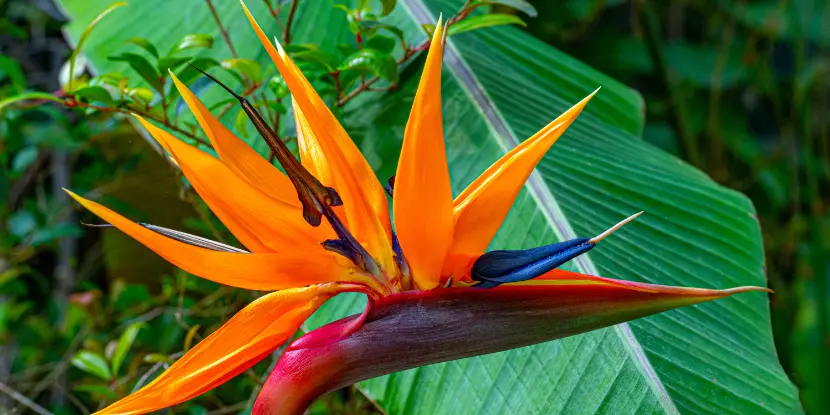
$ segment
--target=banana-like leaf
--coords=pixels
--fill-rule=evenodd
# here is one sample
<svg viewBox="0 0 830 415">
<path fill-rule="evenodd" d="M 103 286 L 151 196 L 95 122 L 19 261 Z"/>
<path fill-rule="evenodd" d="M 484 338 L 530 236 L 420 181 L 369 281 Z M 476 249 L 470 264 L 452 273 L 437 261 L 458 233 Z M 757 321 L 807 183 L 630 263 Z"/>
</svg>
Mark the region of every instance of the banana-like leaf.
<svg viewBox="0 0 830 415">
<path fill-rule="evenodd" d="M 486 28 L 449 38 L 445 54 L 443 93 L 446 134 L 454 189 L 458 193 L 494 160 L 599 86 L 603 88 L 541 164 L 522 193 L 492 247 L 516 249 L 541 245 L 576 236 L 592 236 L 636 211 L 647 213 L 571 265 L 582 272 L 660 284 L 717 288 L 765 284 L 763 251 L 759 226 L 748 198 L 718 185 L 702 173 L 642 141 L 643 102 L 635 92 L 513 27 Z M 767 295 L 752 293 L 685 308 L 582 335 L 502 353 L 429 366 L 366 381 L 358 387 L 389 414 L 602 413 L 709 413 L 714 414 L 801 413 L 797 391 L 779 364 L 771 334 Z M 129 15 L 103 21 L 84 49 L 96 71 L 121 69 L 105 58 L 131 37 L 146 37 L 163 49 L 187 33 L 219 33 L 202 1 L 132 0 Z M 386 95 L 367 93 L 345 107 L 345 121 L 383 181 L 393 174 L 418 76 L 402 77 L 400 90 Z M 300 1 L 292 37 L 296 43 L 316 43 L 330 52 L 350 35 L 341 11 L 332 8 L 333 0 Z M 439 11 L 451 16 L 463 2 L 456 0 L 399 0 L 397 8 L 383 21 L 402 27 L 407 40 L 414 44 L 426 38 L 419 25 L 436 22 Z M 241 57 L 255 59 L 266 68 L 270 65 L 239 9 L 237 0 L 215 2 Z M 73 19 L 68 32 L 75 41 L 85 25 L 109 0 L 61 1 Z M 312 318 L 308 326 L 360 309 L 360 297 L 342 296 L 330 302 Z M 280 34 L 261 1 L 248 4 L 270 34 Z M 229 58 L 226 46 L 217 40 L 212 57 Z M 213 88 L 203 96 L 210 103 L 227 97 Z M 223 121 L 232 127 L 232 114 Z"/>
</svg>

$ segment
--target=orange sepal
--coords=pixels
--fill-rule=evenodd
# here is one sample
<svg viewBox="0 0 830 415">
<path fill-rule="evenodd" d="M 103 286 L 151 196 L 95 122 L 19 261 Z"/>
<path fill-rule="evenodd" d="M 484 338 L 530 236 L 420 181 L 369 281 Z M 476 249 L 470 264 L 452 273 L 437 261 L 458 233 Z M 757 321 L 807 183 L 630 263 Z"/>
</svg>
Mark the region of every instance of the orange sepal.
<svg viewBox="0 0 830 415">
<path fill-rule="evenodd" d="M 100 415 L 109 414 L 141 414 L 154 411 L 186 401 L 214 388 L 247 369 L 268 355 L 281 344 L 288 340 L 304 321 L 321 305 L 331 297 L 347 289 L 335 285 L 315 286 L 273 292 L 259 298 L 241 310 L 226 323 L 190 350 L 157 378 L 136 392 L 96 413 Z"/>
<path fill-rule="evenodd" d="M 67 190 L 72 197 L 95 214 L 155 252 L 176 266 L 194 275 L 222 284 L 246 289 L 268 291 L 277 290 L 327 282 L 350 282 L 361 283 L 376 287 L 374 280 L 355 271 L 348 260 L 323 250 L 318 253 L 309 253 L 301 251 L 263 254 L 253 254 L 221 252 L 190 245 L 164 236 L 131 221 L 109 209 L 99 204 L 83 198 Z"/>
<path fill-rule="evenodd" d="M 242 2 L 243 9 L 252 27 L 285 81 L 301 113 L 307 120 L 308 128 L 314 134 L 306 134 L 305 141 L 313 140 L 317 142 L 308 144 L 319 148 L 324 158 L 303 159 L 303 164 L 308 167 L 309 162 L 317 164 L 316 169 L 308 168 L 312 171 L 330 170 L 332 184 L 343 200 L 343 210 L 346 214 L 344 218 L 355 237 L 367 250 L 383 269 L 388 271 L 395 268 L 391 246 L 391 224 L 389 218 L 387 197 L 383 188 L 366 160 L 333 114 L 302 73 L 281 47 L 277 49 L 271 42 Z M 325 161 L 326 166 L 319 165 Z"/>
<path fill-rule="evenodd" d="M 406 127 L 401 154 L 395 178 L 393 205 L 395 227 L 399 241 L 408 261 L 416 287 L 420 289 L 430 289 L 439 285 L 445 258 L 452 242 L 453 228 L 453 204 L 442 122 L 441 87 L 441 72 L 443 48 L 442 26 L 439 18 L 431 43 L 425 66 Z"/>
<path fill-rule="evenodd" d="M 183 99 L 204 131 L 223 163 L 234 172 L 259 190 L 278 200 L 298 206 L 300 205 L 296 191 L 287 176 L 274 166 L 222 124 L 208 109 L 189 88 L 185 85 L 170 70 L 170 75 Z"/>
<path fill-rule="evenodd" d="M 286 252 L 304 250 L 311 253 L 321 252 L 322 248 L 319 244 L 335 236 L 329 227 L 311 227 L 303 219 L 301 208 L 297 205 L 289 204 L 264 194 L 245 180 L 240 178 L 218 159 L 182 141 L 138 116 L 136 116 L 149 133 L 167 149 L 180 166 L 186 177 L 215 214 L 241 242 L 253 252 Z"/>
<path fill-rule="evenodd" d="M 483 253 L 502 224 L 517 196 L 535 167 L 549 149 L 572 123 L 581 112 L 584 107 L 598 90 L 596 90 L 535 134 L 511 150 L 492 165 L 454 199 L 454 234 L 451 252 Z"/>
</svg>

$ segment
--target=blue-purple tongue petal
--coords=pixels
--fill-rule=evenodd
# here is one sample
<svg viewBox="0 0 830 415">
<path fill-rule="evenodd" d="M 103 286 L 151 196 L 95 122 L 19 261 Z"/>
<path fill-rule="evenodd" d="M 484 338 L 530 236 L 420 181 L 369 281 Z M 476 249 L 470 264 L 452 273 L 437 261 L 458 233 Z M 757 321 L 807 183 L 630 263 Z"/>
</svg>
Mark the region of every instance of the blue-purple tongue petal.
<svg viewBox="0 0 830 415">
<path fill-rule="evenodd" d="M 482 288 L 492 288 L 505 283 L 523 281 L 535 278 L 556 268 L 597 246 L 588 238 L 578 238 L 570 240 L 527 250 L 505 250 L 493 251 L 486 253 L 477 259 L 472 268 L 471 278 L 479 282 L 474 286 Z"/>
</svg>

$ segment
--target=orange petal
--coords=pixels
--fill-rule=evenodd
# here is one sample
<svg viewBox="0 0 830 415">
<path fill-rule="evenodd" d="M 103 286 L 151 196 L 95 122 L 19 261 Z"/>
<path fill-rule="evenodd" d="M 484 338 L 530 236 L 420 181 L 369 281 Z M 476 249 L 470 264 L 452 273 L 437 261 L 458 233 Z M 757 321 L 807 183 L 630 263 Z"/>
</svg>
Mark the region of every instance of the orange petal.
<svg viewBox="0 0 830 415">
<path fill-rule="evenodd" d="M 243 8 L 254 30 L 285 81 L 301 113 L 307 120 L 308 128 L 314 134 L 305 134 L 304 138 L 309 146 L 316 146 L 326 158 L 312 158 L 312 161 L 302 160 L 305 166 L 312 162 L 318 166 L 314 171 L 320 172 L 326 169 L 330 170 L 333 185 L 343 200 L 343 209 L 346 214 L 345 221 L 356 238 L 376 260 L 381 268 L 391 271 L 395 267 L 391 245 L 391 226 L 389 218 L 387 197 L 383 188 L 366 160 L 336 118 L 284 50 L 275 47 L 261 29 L 243 3 Z M 325 184 L 324 178 L 318 177 Z M 326 166 L 319 165 L 325 162 Z"/>
<path fill-rule="evenodd" d="M 320 243 L 335 236 L 332 230 L 326 227 L 312 227 L 303 221 L 301 209 L 297 204 L 289 204 L 266 195 L 238 176 L 219 160 L 200 150 L 183 142 L 170 134 L 137 116 L 136 117 L 153 137 L 164 146 L 178 163 L 187 178 L 211 209 L 237 238 L 252 251 L 257 253 L 291 251 L 305 249 L 314 252 L 321 250 Z"/>
<path fill-rule="evenodd" d="M 287 176 L 275 167 L 223 125 L 196 96 L 193 92 L 176 77 L 174 73 L 169 73 L 182 97 L 206 134 L 220 158 L 234 173 L 243 178 L 256 188 L 272 197 L 287 203 L 300 206 L 296 191 Z"/>
<path fill-rule="evenodd" d="M 99 414 L 141 414 L 154 411 L 186 401 L 214 388 L 247 369 L 268 355 L 281 344 L 288 340 L 305 320 L 329 298 L 347 289 L 329 285 L 307 287 L 274 292 L 259 298 L 241 310 L 221 327 L 195 346 L 153 381 L 136 392 L 96 413 Z"/>
<path fill-rule="evenodd" d="M 441 87 L 441 71 L 443 47 L 441 22 L 439 18 L 432 40 L 424 69 L 406 128 L 399 162 L 395 178 L 393 205 L 395 227 L 399 241 L 410 267 L 415 285 L 421 289 L 430 289 L 439 285 L 444 261 L 452 241 L 453 227 L 452 191 L 448 169 L 442 122 Z"/>
<path fill-rule="evenodd" d="M 457 253 L 482 254 L 488 246 L 503 222 L 521 189 L 535 167 L 549 149 L 579 115 L 586 104 L 593 97 L 597 90 L 564 113 L 537 133 L 520 144 L 503 156 L 469 185 L 454 201 L 454 234 L 451 252 Z"/>
<path fill-rule="evenodd" d="M 266 254 L 250 254 L 221 252 L 194 246 L 163 236 L 131 221 L 103 206 L 67 191 L 77 201 L 104 220 L 132 237 L 176 266 L 190 273 L 218 283 L 241 288 L 266 291 L 277 290 L 327 282 L 355 282 L 373 286 L 377 286 L 370 278 L 354 272 L 350 261 L 323 250 L 318 253 L 296 252 L 289 252 Z"/>
</svg>

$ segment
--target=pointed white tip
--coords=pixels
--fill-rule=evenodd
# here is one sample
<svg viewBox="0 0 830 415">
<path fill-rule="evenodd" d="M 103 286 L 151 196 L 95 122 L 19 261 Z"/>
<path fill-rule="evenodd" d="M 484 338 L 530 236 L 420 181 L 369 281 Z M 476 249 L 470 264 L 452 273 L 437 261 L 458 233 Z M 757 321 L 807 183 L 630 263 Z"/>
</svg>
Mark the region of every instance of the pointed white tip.
<svg viewBox="0 0 830 415">
<path fill-rule="evenodd" d="M 275 35 L 274 38 L 274 42 L 278 51 L 280 55 L 284 57 L 285 56 L 285 52 L 279 40 Z"/>
<path fill-rule="evenodd" d="M 641 212 L 634 214 L 623 220 L 618 223 L 604 232 L 596 236 L 587 242 L 595 244 L 602 240 L 616 231 L 623 226 L 637 217 L 644 213 L 642 210 Z"/>
</svg>

